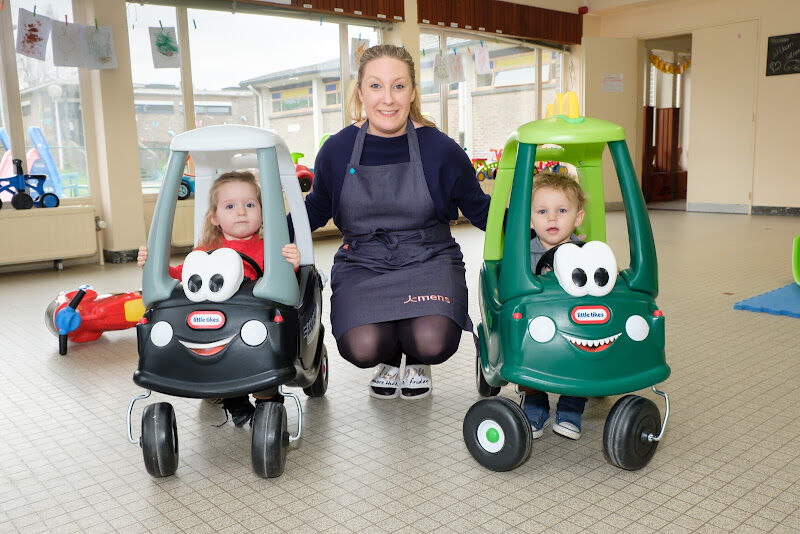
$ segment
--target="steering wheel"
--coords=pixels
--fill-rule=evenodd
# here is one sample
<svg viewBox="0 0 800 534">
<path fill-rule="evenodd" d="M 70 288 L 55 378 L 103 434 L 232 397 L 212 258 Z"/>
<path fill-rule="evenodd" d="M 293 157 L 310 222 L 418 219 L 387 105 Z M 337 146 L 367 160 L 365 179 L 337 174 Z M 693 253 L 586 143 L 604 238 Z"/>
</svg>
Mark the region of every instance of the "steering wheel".
<svg viewBox="0 0 800 534">
<path fill-rule="evenodd" d="M 563 245 L 571 243 L 581 247 L 586 243 L 582 241 L 575 242 L 571 241 L 569 242 L 559 244 L 550 249 L 541 257 L 537 263 L 535 270 L 535 275 L 542 275 L 544 270 L 548 268 L 552 270 L 553 269 L 554 257 L 557 249 Z"/>
<path fill-rule="evenodd" d="M 250 265 L 254 270 L 256 274 L 256 280 L 264 276 L 263 270 L 254 259 L 250 257 L 242 252 L 236 251 L 242 259 L 244 261 Z M 205 251 L 210 254 L 217 249 L 212 249 L 214 250 Z"/>
</svg>

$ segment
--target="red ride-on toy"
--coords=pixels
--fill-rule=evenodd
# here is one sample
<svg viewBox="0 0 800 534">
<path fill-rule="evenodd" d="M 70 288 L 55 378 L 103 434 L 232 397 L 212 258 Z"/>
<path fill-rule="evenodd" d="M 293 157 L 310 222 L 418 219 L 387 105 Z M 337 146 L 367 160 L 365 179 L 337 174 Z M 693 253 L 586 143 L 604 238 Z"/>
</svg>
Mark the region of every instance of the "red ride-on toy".
<svg viewBox="0 0 800 534">
<path fill-rule="evenodd" d="M 298 163 L 300 158 L 304 157 L 304 153 L 292 152 L 291 157 L 295 165 L 295 169 L 298 179 L 300 187 L 302 192 L 307 192 L 311 190 L 314 176 L 313 171 L 308 167 Z"/>
</svg>

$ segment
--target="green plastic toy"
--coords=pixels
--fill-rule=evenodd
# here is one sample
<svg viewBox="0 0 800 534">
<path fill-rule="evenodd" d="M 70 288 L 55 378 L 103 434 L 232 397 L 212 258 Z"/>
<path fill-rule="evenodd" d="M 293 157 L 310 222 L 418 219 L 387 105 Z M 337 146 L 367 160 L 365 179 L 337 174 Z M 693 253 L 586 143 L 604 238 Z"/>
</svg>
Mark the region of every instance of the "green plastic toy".
<svg viewBox="0 0 800 534">
<path fill-rule="evenodd" d="M 510 383 L 558 394 L 593 397 L 618 395 L 650 387 L 667 402 L 663 425 L 658 408 L 651 400 L 635 395 L 624 395 L 611 409 L 604 428 L 604 449 L 609 462 L 627 470 L 639 469 L 648 463 L 663 435 L 669 412 L 668 396 L 654 387 L 671 374 L 665 360 L 664 317 L 654 301 L 658 293 L 657 260 L 650 222 L 620 125 L 597 119 L 562 115 L 525 124 L 509 137 L 501 159 L 490 206 L 480 278 L 480 304 L 482 321 L 478 326 L 477 388 L 484 398 L 469 408 L 463 427 L 465 443 L 475 459 L 490 470 L 504 471 L 516 468 L 529 458 L 531 447 L 531 428 L 521 407 L 507 398 L 494 397 L 503 385 Z M 571 163 L 577 168 L 580 182 L 588 200 L 584 222 L 577 232 L 587 234 L 586 246 L 566 245 L 555 250 L 554 270 L 544 275 L 533 275 L 530 257 L 531 191 L 535 162 L 548 160 Z M 602 177 L 602 155 L 607 145 L 612 155 L 623 197 L 630 245 L 630 266 L 617 274 L 616 261 L 605 242 L 605 217 Z M 609 268 L 605 286 L 594 274 L 598 265 Z M 570 277 L 578 268 L 586 269 L 582 287 Z M 507 206 L 508 214 L 505 232 L 502 225 Z"/>
</svg>

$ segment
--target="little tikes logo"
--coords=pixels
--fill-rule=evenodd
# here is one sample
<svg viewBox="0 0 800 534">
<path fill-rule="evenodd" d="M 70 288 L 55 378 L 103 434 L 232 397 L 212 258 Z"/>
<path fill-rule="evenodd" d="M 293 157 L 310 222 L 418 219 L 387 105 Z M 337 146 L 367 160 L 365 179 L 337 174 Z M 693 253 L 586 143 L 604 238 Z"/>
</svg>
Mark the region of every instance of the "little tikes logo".
<svg viewBox="0 0 800 534">
<path fill-rule="evenodd" d="M 571 318 L 574 323 L 579 324 L 603 324 L 609 321 L 610 317 L 610 312 L 607 307 L 599 305 L 595 305 L 593 306 L 578 306 L 574 308 L 571 313 Z"/>
<path fill-rule="evenodd" d="M 194 311 L 188 315 L 187 322 L 190 328 L 195 329 L 220 329 L 225 323 L 225 317 L 223 313 L 219 311 Z"/>
</svg>

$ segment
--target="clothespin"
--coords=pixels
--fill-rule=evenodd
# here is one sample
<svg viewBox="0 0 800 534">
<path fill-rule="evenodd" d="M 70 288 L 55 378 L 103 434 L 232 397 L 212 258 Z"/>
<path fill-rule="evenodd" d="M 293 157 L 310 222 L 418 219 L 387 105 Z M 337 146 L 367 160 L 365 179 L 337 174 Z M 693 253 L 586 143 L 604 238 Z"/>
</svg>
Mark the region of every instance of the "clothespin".
<svg viewBox="0 0 800 534">
<path fill-rule="evenodd" d="M 425 50 L 423 47 L 422 51 L 422 55 L 424 56 L 426 55 Z"/>
<path fill-rule="evenodd" d="M 36 17 L 36 8 L 37 8 L 36 4 L 34 4 L 33 9 L 33 17 Z"/>
<path fill-rule="evenodd" d="M 65 27 L 68 26 L 68 15 L 65 14 L 64 18 L 65 20 Z"/>
<path fill-rule="evenodd" d="M 0 0 L 0 11 L 4 9 L 5 0 Z"/>
<path fill-rule="evenodd" d="M 193 17 L 193 23 L 194 29 L 197 29 L 196 21 Z"/>
<path fill-rule="evenodd" d="M 98 31 L 99 29 L 97 18 L 94 18 L 95 27 Z"/>
<path fill-rule="evenodd" d="M 484 44 L 482 40 L 480 40 L 480 45 L 482 49 L 484 46 Z"/>
<path fill-rule="evenodd" d="M 162 33 L 164 30 L 163 25 L 161 20 L 158 21 L 161 28 Z"/>
<path fill-rule="evenodd" d="M 467 47 L 468 54 L 471 55 L 471 51 L 469 47 Z"/>
<path fill-rule="evenodd" d="M 323 22 L 323 18 L 321 15 L 320 20 L 320 26 L 322 26 Z"/>
</svg>

